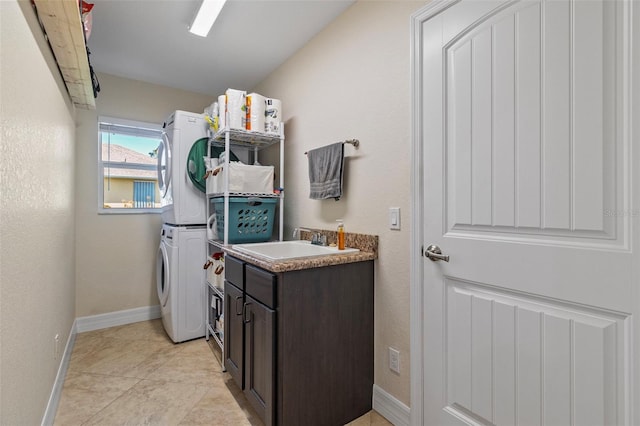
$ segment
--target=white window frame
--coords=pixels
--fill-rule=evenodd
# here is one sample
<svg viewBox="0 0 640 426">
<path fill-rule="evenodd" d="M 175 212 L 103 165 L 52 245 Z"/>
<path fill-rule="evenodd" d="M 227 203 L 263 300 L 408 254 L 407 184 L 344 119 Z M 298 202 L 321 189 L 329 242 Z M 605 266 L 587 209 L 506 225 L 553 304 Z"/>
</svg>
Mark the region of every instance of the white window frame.
<svg viewBox="0 0 640 426">
<path fill-rule="evenodd" d="M 99 116 L 98 121 L 98 214 L 161 214 L 161 208 L 104 208 L 104 165 L 102 157 L 102 142 L 101 133 L 103 124 L 110 124 L 132 128 L 132 134 L 155 136 L 155 132 L 163 133 L 163 129 L 162 125 L 155 123 L 151 123 L 125 119 L 105 116 Z M 122 163 L 118 167 L 125 168 L 129 168 L 126 164 Z"/>
</svg>

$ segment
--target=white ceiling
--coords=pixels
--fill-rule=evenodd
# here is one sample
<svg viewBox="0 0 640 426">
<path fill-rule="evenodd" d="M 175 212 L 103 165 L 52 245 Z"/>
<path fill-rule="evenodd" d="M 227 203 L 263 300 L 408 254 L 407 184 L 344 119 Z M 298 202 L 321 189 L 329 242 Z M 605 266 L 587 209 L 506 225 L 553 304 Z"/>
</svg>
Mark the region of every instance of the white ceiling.
<svg viewBox="0 0 640 426">
<path fill-rule="evenodd" d="M 352 4 L 355 0 L 228 0 L 207 38 L 197 37 L 187 31 L 200 5 L 201 0 L 87 0 L 95 4 L 92 13 L 92 29 L 88 43 L 91 64 L 96 71 L 214 96 L 221 94 L 228 88 L 251 89 L 262 80 Z"/>
</svg>

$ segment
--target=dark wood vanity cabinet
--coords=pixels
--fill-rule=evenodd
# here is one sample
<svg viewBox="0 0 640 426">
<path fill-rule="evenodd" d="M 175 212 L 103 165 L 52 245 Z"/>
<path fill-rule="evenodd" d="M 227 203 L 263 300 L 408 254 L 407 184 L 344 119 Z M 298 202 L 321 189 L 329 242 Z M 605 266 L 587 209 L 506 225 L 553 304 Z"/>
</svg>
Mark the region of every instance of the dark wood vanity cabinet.
<svg viewBox="0 0 640 426">
<path fill-rule="evenodd" d="M 239 289 L 234 285 L 227 281 L 225 284 L 225 303 L 224 307 L 225 317 L 225 326 L 224 334 L 225 338 L 224 351 L 224 359 L 225 367 L 228 372 L 239 385 L 243 383 L 244 361 L 244 326 L 242 318 L 242 313 L 244 301 L 244 296 L 243 291 Z"/>
<path fill-rule="evenodd" d="M 245 350 L 244 393 L 250 403 L 267 426 L 274 424 L 275 409 L 274 404 L 274 396 L 276 381 L 275 375 L 276 341 L 276 315 L 275 306 L 276 276 L 269 272 L 248 264 L 245 268 L 245 290 L 246 298 L 244 306 L 243 319 L 245 326 L 244 346 Z"/>
<path fill-rule="evenodd" d="M 275 403 L 274 394 L 276 382 L 275 377 L 275 359 L 276 355 L 275 346 L 275 311 L 267 307 L 248 295 L 246 300 L 245 353 L 245 364 L 244 395 L 266 425 L 274 425 Z"/>
<path fill-rule="evenodd" d="M 247 264 L 232 257 L 227 257 L 226 262 L 225 305 L 227 316 L 225 320 L 225 333 L 226 339 L 224 349 L 225 367 L 243 391 L 246 398 L 267 426 L 274 424 L 275 415 L 274 396 L 275 386 L 276 326 L 275 300 L 276 275 Z"/>
<path fill-rule="evenodd" d="M 266 425 L 342 426 L 371 410 L 373 379 L 373 261 L 367 261 L 285 272 L 273 273 L 244 262 L 231 256 L 226 256 L 225 315 L 225 366 Z"/>
<path fill-rule="evenodd" d="M 225 274 L 224 307 L 225 316 L 224 327 L 224 355 L 223 353 L 225 367 L 229 373 L 241 387 L 244 379 L 244 326 L 242 316 L 245 299 L 244 292 L 244 263 L 228 256 L 225 260 Z"/>
</svg>

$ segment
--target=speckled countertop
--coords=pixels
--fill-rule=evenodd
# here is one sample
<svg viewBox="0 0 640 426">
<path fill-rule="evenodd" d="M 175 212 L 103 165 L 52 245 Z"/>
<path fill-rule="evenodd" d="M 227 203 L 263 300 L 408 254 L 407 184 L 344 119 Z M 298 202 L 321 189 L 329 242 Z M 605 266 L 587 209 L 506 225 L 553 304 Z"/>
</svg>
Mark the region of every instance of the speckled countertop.
<svg viewBox="0 0 640 426">
<path fill-rule="evenodd" d="M 223 247 L 222 250 L 229 255 L 245 261 L 272 272 L 283 272 L 358 262 L 373 260 L 377 259 L 378 245 L 378 236 L 362 234 L 349 233 L 345 233 L 345 246 L 359 249 L 360 251 L 355 253 L 308 257 L 283 261 L 270 261 L 260 258 L 252 256 L 234 249 L 232 245 Z M 317 230 L 317 232 L 326 235 L 329 244 L 336 242 L 337 233 L 335 231 Z M 311 233 L 301 231 L 301 239 L 311 239 Z"/>
</svg>

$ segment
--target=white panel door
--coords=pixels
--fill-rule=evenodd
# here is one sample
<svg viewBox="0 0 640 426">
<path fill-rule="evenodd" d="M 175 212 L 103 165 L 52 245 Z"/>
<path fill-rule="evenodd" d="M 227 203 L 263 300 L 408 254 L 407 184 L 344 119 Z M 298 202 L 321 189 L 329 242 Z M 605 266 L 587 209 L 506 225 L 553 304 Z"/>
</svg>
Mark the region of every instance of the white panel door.
<svg viewBox="0 0 640 426">
<path fill-rule="evenodd" d="M 430 4 L 413 19 L 414 198 L 413 293 L 419 300 L 413 304 L 412 423 L 417 425 L 476 424 L 519 425 L 640 425 L 638 387 L 640 324 L 639 237 L 638 136 L 632 137 L 634 122 L 640 120 L 638 112 L 638 5 L 631 1 L 588 0 L 444 1 Z M 438 245 L 450 262 L 428 260 L 425 251 L 430 244 Z"/>
</svg>

